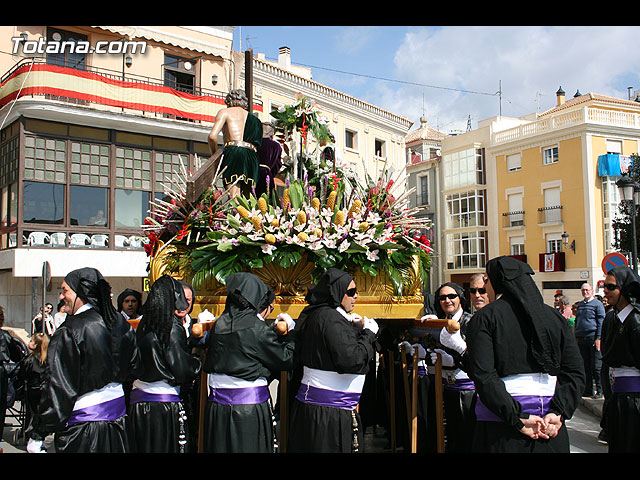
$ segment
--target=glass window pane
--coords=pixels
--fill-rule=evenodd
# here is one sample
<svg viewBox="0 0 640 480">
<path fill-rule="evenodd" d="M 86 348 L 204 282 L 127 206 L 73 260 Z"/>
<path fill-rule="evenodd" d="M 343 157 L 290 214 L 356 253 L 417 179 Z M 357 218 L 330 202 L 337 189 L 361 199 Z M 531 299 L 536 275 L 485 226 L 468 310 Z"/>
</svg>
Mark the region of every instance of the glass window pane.
<svg viewBox="0 0 640 480">
<path fill-rule="evenodd" d="M 64 185 L 58 184 L 38 182 L 32 182 L 24 181 L 24 223 L 31 223 L 62 224 L 64 219 Z"/>
<path fill-rule="evenodd" d="M 70 188 L 70 225 L 93 226 L 107 226 L 108 210 L 108 189 L 104 188 L 73 185 Z"/>
<path fill-rule="evenodd" d="M 145 191 L 117 189 L 115 201 L 115 227 L 139 228 L 147 214 L 149 207 L 149 192 Z"/>
</svg>

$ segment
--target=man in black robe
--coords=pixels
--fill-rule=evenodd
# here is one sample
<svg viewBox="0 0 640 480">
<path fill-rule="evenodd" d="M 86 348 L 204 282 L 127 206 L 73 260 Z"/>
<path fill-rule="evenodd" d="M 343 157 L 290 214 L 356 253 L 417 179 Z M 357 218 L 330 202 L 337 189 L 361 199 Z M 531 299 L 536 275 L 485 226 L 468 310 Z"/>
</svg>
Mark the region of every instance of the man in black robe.
<svg viewBox="0 0 640 480">
<path fill-rule="evenodd" d="M 56 452 L 81 453 L 89 452 L 104 453 L 119 453 L 128 451 L 125 423 L 126 406 L 122 383 L 135 377 L 139 363 L 139 354 L 133 329 L 116 310 L 111 302 L 111 287 L 95 268 L 82 268 L 69 273 L 63 281 L 60 297 L 65 303 L 66 320 L 52 336 L 48 349 L 42 398 L 35 421 L 38 431 L 54 432 L 54 443 Z"/>
<path fill-rule="evenodd" d="M 216 453 L 271 453 L 275 451 L 274 418 L 268 386 L 270 378 L 292 368 L 295 345 L 295 330 L 280 336 L 264 321 L 273 310 L 274 294 L 256 275 L 242 272 L 231 275 L 226 280 L 227 298 L 224 312 L 218 317 L 208 334 L 206 342 L 207 353 L 203 367 L 208 374 L 209 396 L 204 412 L 203 435 L 203 447 L 205 452 Z"/>
<path fill-rule="evenodd" d="M 602 350 L 603 362 L 609 369 L 609 377 L 611 381 L 611 394 L 607 401 L 604 413 L 607 421 L 607 439 L 610 453 L 640 453 L 640 278 L 626 265 L 610 269 L 605 279 L 604 295 L 612 308 L 606 315 L 602 328 Z"/>
<path fill-rule="evenodd" d="M 141 292 L 128 288 L 121 292 L 117 299 L 117 309 L 123 316 L 125 320 L 138 319 L 141 317 L 142 303 L 142 297 Z"/>
<path fill-rule="evenodd" d="M 346 453 L 362 451 L 362 432 L 360 417 L 356 409 L 370 364 L 375 355 L 374 344 L 378 327 L 374 320 L 357 315 L 353 311 L 357 297 L 357 288 L 352 275 L 331 267 L 319 280 L 317 285 L 309 290 L 306 299 L 309 305 L 303 309 L 297 321 L 296 362 L 302 369 L 302 379 L 292 406 L 288 452 L 317 453 Z"/>
<path fill-rule="evenodd" d="M 477 393 L 476 416 L 473 451 L 499 453 L 503 452 L 524 453 L 569 452 L 569 441 L 565 421 L 571 418 L 579 403 L 585 382 L 584 368 L 580 354 L 567 322 L 557 310 L 545 304 L 532 278 L 533 272 L 529 265 L 511 257 L 499 257 L 488 261 L 486 268 L 488 279 L 485 286 L 491 302 L 473 316 L 466 333 L 468 373 L 475 384 Z"/>
</svg>

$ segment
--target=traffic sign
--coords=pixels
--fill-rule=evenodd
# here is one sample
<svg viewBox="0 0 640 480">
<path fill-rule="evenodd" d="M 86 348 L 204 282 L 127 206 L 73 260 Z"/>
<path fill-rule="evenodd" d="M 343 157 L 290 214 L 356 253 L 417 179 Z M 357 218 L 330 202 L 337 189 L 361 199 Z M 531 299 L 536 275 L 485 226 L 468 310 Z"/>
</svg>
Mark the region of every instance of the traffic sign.
<svg viewBox="0 0 640 480">
<path fill-rule="evenodd" d="M 619 266 L 628 266 L 628 260 L 626 256 L 620 253 L 616 252 L 611 253 L 606 255 L 602 262 L 602 269 L 605 275 L 613 268 Z"/>
</svg>

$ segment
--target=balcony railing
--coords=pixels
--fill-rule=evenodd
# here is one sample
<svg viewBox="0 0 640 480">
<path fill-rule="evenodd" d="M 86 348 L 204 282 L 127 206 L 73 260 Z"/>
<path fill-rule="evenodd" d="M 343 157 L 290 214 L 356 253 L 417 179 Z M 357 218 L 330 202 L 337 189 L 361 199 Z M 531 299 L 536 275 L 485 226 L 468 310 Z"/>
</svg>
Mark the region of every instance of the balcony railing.
<svg viewBox="0 0 640 480">
<path fill-rule="evenodd" d="M 492 145 L 497 145 L 502 144 L 566 127 L 586 123 L 612 126 L 638 129 L 640 126 L 640 114 L 628 112 L 622 112 L 590 107 L 585 107 L 541 119 L 498 132 L 493 134 Z"/>
<path fill-rule="evenodd" d="M 551 223 L 558 223 L 562 222 L 562 208 L 561 204 L 556 206 L 543 207 L 538 208 L 538 224 Z"/>
<path fill-rule="evenodd" d="M 0 79 L 0 108 L 13 100 L 24 97 L 42 96 L 70 103 L 92 104 L 138 111 L 144 114 L 171 116 L 190 121 L 201 122 L 213 122 L 218 111 L 225 106 L 224 102 L 225 94 L 195 86 L 191 92 L 166 86 L 162 80 L 94 67 L 82 70 L 61 66 L 48 64 L 42 59 L 26 59 L 19 62 Z M 261 111 L 262 107 L 261 102 L 254 102 L 254 110 Z"/>
<path fill-rule="evenodd" d="M 502 214 L 503 218 L 503 227 L 505 228 L 516 227 L 520 227 L 524 226 L 524 217 L 525 211 L 515 211 L 513 212 L 507 212 Z"/>
</svg>

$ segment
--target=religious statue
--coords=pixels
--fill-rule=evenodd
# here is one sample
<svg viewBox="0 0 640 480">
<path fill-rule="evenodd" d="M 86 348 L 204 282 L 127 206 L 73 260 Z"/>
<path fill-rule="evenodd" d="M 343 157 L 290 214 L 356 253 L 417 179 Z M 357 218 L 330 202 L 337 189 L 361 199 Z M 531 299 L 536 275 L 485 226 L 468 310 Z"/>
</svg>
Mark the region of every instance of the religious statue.
<svg viewBox="0 0 640 480">
<path fill-rule="evenodd" d="M 225 100 L 227 107 L 219 111 L 208 138 L 211 153 L 215 154 L 218 148 L 217 141 L 218 135 L 222 132 L 224 145 L 221 160 L 222 175 L 224 186 L 228 188 L 230 197 L 233 198 L 240 194 L 248 196 L 256 185 L 259 173 L 259 162 L 257 150 L 262 142 L 262 123 L 258 118 L 249 112 L 247 96 L 243 90 L 235 89 L 228 94 Z"/>
</svg>

